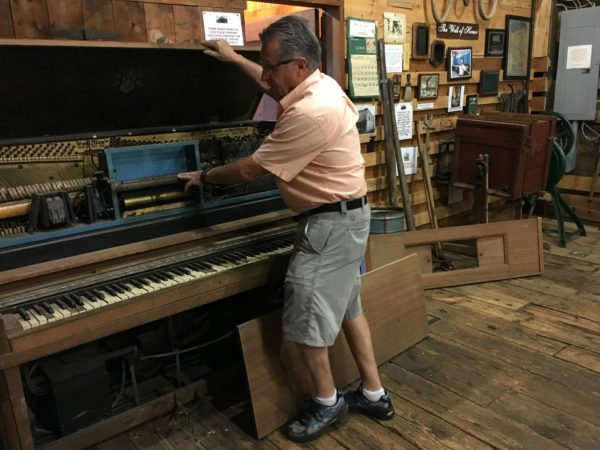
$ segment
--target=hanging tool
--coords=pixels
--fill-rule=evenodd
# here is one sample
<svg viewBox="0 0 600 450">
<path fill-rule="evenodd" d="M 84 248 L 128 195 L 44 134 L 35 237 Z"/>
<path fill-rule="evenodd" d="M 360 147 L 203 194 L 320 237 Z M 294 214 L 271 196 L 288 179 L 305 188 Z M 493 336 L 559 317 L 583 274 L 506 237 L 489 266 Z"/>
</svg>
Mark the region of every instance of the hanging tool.
<svg viewBox="0 0 600 450">
<path fill-rule="evenodd" d="M 395 74 L 392 79 L 393 83 L 393 99 L 394 103 L 398 103 L 400 99 L 401 89 L 401 74 Z"/>
<path fill-rule="evenodd" d="M 412 101 L 413 99 L 413 94 L 411 82 L 411 75 L 407 73 L 407 82 L 405 87 L 404 98 L 405 101 Z"/>
<path fill-rule="evenodd" d="M 421 158 L 423 170 L 422 174 L 423 178 L 426 196 L 426 201 L 430 222 L 433 229 L 438 229 L 438 225 L 437 221 L 433 191 L 431 184 L 431 177 L 429 169 L 430 159 L 429 161 L 430 141 L 430 132 L 433 128 L 433 114 L 425 114 L 424 123 L 426 137 L 424 146 L 422 141 L 420 128 L 418 122 L 415 124 L 417 133 L 418 152 Z M 440 242 L 434 243 L 434 268 L 440 270 L 453 270 L 452 264 L 443 256 Z"/>
</svg>

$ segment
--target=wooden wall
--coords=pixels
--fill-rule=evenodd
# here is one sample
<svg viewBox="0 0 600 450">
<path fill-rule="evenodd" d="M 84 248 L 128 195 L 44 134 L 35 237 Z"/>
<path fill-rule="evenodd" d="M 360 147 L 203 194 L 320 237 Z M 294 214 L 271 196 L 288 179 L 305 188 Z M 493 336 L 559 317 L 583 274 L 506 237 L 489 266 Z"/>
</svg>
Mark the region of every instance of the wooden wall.
<svg viewBox="0 0 600 450">
<path fill-rule="evenodd" d="M 19 39 L 98 40 L 134 43 L 171 44 L 193 44 L 203 40 L 202 10 L 220 10 L 243 13 L 247 6 L 246 0 L 5 0 L 0 0 L 0 38 Z M 431 149 L 434 195 L 438 220 L 443 225 L 450 218 L 470 209 L 470 192 L 463 192 L 463 200 L 449 205 L 448 187 L 435 184 L 435 175 L 440 142 L 453 141 L 455 124 L 459 113 L 447 113 L 448 83 L 444 65 L 435 67 L 426 60 L 411 59 L 408 71 L 402 72 L 402 82 L 406 82 L 406 74 L 410 72 L 413 88 L 417 83 L 419 73 L 440 72 L 440 86 L 433 110 L 416 111 L 418 100 L 413 100 L 414 120 L 421 123 L 425 113 L 433 113 L 435 117 Z M 506 14 L 530 17 L 532 0 L 499 0 L 495 16 L 490 21 L 482 20 L 477 11 L 476 0 L 465 6 L 462 0 L 454 0 L 455 6 L 447 20 L 452 22 L 477 23 L 481 27 L 478 40 L 445 40 L 446 47 L 469 46 L 473 48 L 473 75 L 470 79 L 451 83 L 466 86 L 465 95 L 477 94 L 480 70 L 502 70 L 502 57 L 484 57 L 485 28 L 504 28 Z M 407 14 L 407 42 L 411 41 L 412 23 L 419 22 L 429 24 L 430 41 L 436 39 L 435 21 L 431 12 L 431 0 L 345 0 L 343 8 L 344 16 L 377 20 L 379 35 L 383 38 L 383 12 Z M 548 47 L 549 24 L 553 6 L 553 0 L 537 0 L 532 68 L 530 76 L 529 103 L 531 112 L 544 111 L 546 107 L 546 94 L 550 91 Z M 384 149 L 383 118 L 378 104 L 376 138 L 364 140 L 362 150 L 365 155 L 370 200 L 374 204 L 384 205 L 387 201 L 387 191 Z M 420 166 L 418 173 L 409 177 L 410 196 L 417 227 L 429 226 L 422 175 Z M 479 97 L 480 111 L 499 109 L 498 96 Z M 277 3 L 318 7 L 319 0 L 306 0 L 302 2 L 286 0 Z M 257 23 L 264 19 L 258 12 L 261 8 L 251 6 L 248 17 Z M 509 92 L 511 88 L 508 81 L 501 81 L 499 93 Z M 340 52 L 335 45 L 325 51 L 330 59 Z M 400 142 L 403 147 L 417 145 L 417 138 Z M 513 89 L 520 89 L 523 82 L 512 82 Z M 324 0 L 321 4 L 332 5 L 338 1 Z M 442 8 L 448 0 L 440 0 L 438 8 Z"/>
<path fill-rule="evenodd" d="M 499 0 L 497 10 L 492 20 L 483 20 L 478 14 L 476 0 L 465 6 L 462 0 L 455 0 L 454 7 L 446 21 L 479 25 L 479 38 L 475 40 L 460 40 L 444 39 L 446 47 L 473 47 L 473 76 L 469 79 L 448 83 L 445 64 L 435 67 L 427 60 L 410 59 L 408 70 L 402 73 L 403 87 L 406 82 L 406 74 L 410 72 L 413 89 L 417 83 L 419 73 L 440 73 L 440 85 L 434 108 L 424 111 L 416 111 L 418 100 L 413 100 L 414 120 L 421 123 L 420 128 L 424 130 L 422 123 L 425 113 L 433 114 L 435 131 L 431 135 L 432 143 L 430 153 L 432 161 L 430 172 L 434 176 L 432 180 L 438 221 L 443 225 L 449 223 L 449 218 L 471 210 L 471 192 L 463 191 L 463 200 L 449 205 L 447 186 L 436 186 L 435 176 L 440 142 L 453 141 L 456 121 L 461 114 L 447 112 L 449 85 L 465 85 L 465 95 L 478 94 L 480 70 L 500 70 L 500 80 L 503 80 L 502 67 L 502 57 L 484 57 L 485 29 L 490 28 L 504 29 L 506 15 L 531 17 L 532 0 Z M 416 22 L 428 24 L 430 41 L 436 40 L 436 23 L 431 11 L 431 0 L 406 1 L 400 0 L 375 0 L 367 2 L 355 0 L 345 0 L 345 17 L 377 20 L 379 38 L 383 38 L 383 12 L 392 12 L 407 15 L 407 43 L 412 42 L 412 24 Z M 546 95 L 549 90 L 548 29 L 553 6 L 552 0 L 537 0 L 532 67 L 530 74 L 529 107 L 532 112 L 544 111 L 546 107 Z M 363 140 L 363 150 L 367 166 L 367 176 L 371 203 L 383 205 L 387 203 L 387 188 L 384 149 L 383 121 L 380 105 L 377 103 L 377 134 L 374 140 Z M 427 227 L 429 222 L 420 160 L 418 174 L 408 176 L 411 203 L 417 227 Z M 498 110 L 500 106 L 498 96 L 480 96 L 478 111 Z M 514 90 L 523 89 L 522 81 L 500 81 L 499 94 L 509 92 L 512 84 Z M 401 147 L 417 146 L 417 138 L 401 141 Z M 440 15 L 447 0 L 441 0 L 437 2 Z M 489 6 L 486 0 L 484 6 Z"/>
<path fill-rule="evenodd" d="M 154 0 L 150 2 L 135 0 L 128 1 L 122 0 L 0 0 L 0 38 L 33 39 L 60 39 L 93 40 L 165 44 L 174 43 L 198 43 L 204 39 L 202 16 L 202 10 L 236 12 L 242 14 L 246 6 L 246 0 Z"/>
</svg>

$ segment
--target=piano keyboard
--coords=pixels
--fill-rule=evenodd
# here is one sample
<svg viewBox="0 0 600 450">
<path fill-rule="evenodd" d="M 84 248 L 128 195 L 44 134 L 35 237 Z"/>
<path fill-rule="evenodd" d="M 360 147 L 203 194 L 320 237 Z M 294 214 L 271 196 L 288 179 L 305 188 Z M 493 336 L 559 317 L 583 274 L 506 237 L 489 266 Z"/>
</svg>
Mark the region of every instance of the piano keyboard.
<svg viewBox="0 0 600 450">
<path fill-rule="evenodd" d="M 255 243 L 249 246 L 239 247 L 223 252 L 185 260 L 174 264 L 132 274 L 93 285 L 45 297 L 2 311 L 4 315 L 13 315 L 23 330 L 29 330 L 81 314 L 88 312 L 174 286 L 212 276 L 221 272 L 237 268 L 291 252 L 295 236 L 287 234 L 269 240 Z"/>
</svg>

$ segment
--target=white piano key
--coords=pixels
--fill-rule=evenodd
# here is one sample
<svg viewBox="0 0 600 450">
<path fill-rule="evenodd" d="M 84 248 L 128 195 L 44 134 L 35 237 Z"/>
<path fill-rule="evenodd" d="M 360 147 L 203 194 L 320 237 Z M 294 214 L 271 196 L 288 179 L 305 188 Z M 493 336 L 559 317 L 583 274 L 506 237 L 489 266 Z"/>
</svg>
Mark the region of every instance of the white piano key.
<svg viewBox="0 0 600 450">
<path fill-rule="evenodd" d="M 96 309 L 93 305 L 92 302 L 86 299 L 82 298 L 82 305 L 85 309 L 86 311 L 90 311 Z"/>
<path fill-rule="evenodd" d="M 40 318 L 35 312 L 31 307 L 26 310 L 30 317 L 29 323 L 30 322 L 32 328 L 34 328 L 43 325 L 43 324 L 47 323 L 47 321 L 44 317 L 43 322 L 42 322 Z"/>
<path fill-rule="evenodd" d="M 57 311 L 65 318 L 71 317 L 73 315 L 71 311 L 68 309 L 62 307 L 56 303 L 55 303 L 52 305 L 55 310 L 56 311 Z"/>
<path fill-rule="evenodd" d="M 98 290 L 102 295 L 103 293 L 103 299 L 106 303 L 111 304 L 117 303 L 123 300 L 122 298 L 117 295 L 113 295 L 106 291 L 102 289 L 98 289 Z"/>
<path fill-rule="evenodd" d="M 133 297 L 137 297 L 138 296 L 147 294 L 150 291 L 143 289 L 141 289 L 136 287 L 130 283 L 123 283 L 129 290 Z"/>
</svg>

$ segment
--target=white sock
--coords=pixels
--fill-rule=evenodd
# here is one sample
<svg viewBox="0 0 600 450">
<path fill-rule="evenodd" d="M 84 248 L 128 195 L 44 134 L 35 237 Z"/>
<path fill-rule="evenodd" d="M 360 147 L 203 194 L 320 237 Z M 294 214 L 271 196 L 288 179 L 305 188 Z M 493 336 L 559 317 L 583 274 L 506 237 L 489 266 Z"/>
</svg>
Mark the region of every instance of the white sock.
<svg viewBox="0 0 600 450">
<path fill-rule="evenodd" d="M 335 391 L 333 395 L 330 397 L 325 398 L 317 397 L 313 397 L 316 402 L 322 405 L 327 406 L 334 406 L 337 402 L 337 391 Z"/>
<path fill-rule="evenodd" d="M 382 386 L 379 390 L 373 391 L 366 390 L 365 388 L 361 388 L 362 390 L 363 395 L 371 402 L 375 402 L 379 400 L 385 393 L 385 392 Z"/>
</svg>

